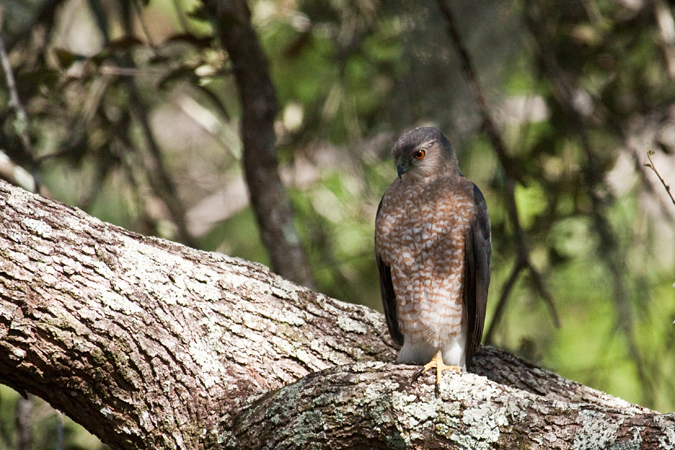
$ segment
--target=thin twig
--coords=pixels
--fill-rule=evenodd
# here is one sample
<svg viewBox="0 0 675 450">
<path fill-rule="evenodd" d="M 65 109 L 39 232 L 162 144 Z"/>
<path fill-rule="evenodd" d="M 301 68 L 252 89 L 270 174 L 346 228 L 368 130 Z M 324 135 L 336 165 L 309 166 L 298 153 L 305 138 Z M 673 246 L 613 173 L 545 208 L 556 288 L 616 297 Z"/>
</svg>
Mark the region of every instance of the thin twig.
<svg viewBox="0 0 675 450">
<path fill-rule="evenodd" d="M 183 6 L 179 4 L 179 0 L 172 0 L 173 6 L 175 10 L 178 20 L 181 25 L 182 31 L 186 33 L 191 33 L 192 31 L 189 23 L 185 16 Z"/>
<path fill-rule="evenodd" d="M 528 269 L 534 285 L 534 288 L 538 295 L 543 299 L 549 310 L 551 317 L 556 328 L 560 328 L 560 321 L 553 299 L 544 282 L 543 277 L 537 269 L 533 267 L 531 261 L 528 260 Z"/>
<path fill-rule="evenodd" d="M 656 168 L 656 167 L 651 157 L 655 152 L 649 149 L 647 152 L 647 156 L 649 160 L 649 163 L 645 163 L 644 165 L 652 170 L 657 176 L 664 187 L 674 205 L 675 205 L 675 199 L 671 191 L 671 186 L 667 184 Z"/>
<path fill-rule="evenodd" d="M 508 152 L 490 112 L 484 93 L 468 52 L 462 41 L 451 10 L 444 0 L 438 0 L 438 4 L 445 19 L 447 24 L 447 30 L 459 56 L 463 74 L 471 89 L 476 103 L 480 112 L 485 132 L 490 140 L 503 168 L 508 176 L 525 185 L 524 179 L 519 169 L 514 163 L 513 159 L 508 156 Z"/>
<path fill-rule="evenodd" d="M 20 187 L 35 192 L 40 192 L 40 186 L 38 179 L 35 175 L 37 166 L 30 137 L 28 116 L 20 100 L 16 83 L 3 38 L 2 32 L 0 29 L 0 59 L 10 97 L 9 106 L 10 110 L 14 112 L 15 118 L 13 125 L 24 150 L 25 155 L 30 162 L 31 170 L 32 183 L 19 183 Z"/>
<path fill-rule="evenodd" d="M 639 155 L 640 155 L 641 150 L 632 145 L 625 131 L 619 127 L 614 127 L 618 135 L 620 136 L 624 143 L 624 148 L 627 150 L 635 168 L 636 172 L 640 178 L 641 183 L 649 197 L 654 199 L 659 205 L 662 212 L 666 217 L 668 225 L 675 230 L 675 210 L 671 211 L 662 196 L 656 194 L 655 186 L 651 183 L 644 165 Z"/>
<path fill-rule="evenodd" d="M 159 69 L 155 70 L 146 68 L 142 69 L 130 67 L 108 66 L 101 66 L 99 69 L 99 73 L 104 76 L 108 75 L 111 76 L 123 76 L 136 77 L 142 75 L 157 75 L 155 76 L 163 75 L 165 72 Z"/>
<path fill-rule="evenodd" d="M 131 100 L 130 108 L 132 116 L 140 126 L 141 133 L 145 141 L 147 151 L 140 155 L 145 168 L 149 183 L 155 192 L 167 207 L 173 222 L 176 226 L 178 237 L 181 242 L 192 247 L 196 247 L 196 242 L 187 227 L 185 206 L 179 197 L 173 180 L 164 163 L 161 149 L 154 135 L 149 119 L 149 114 L 147 106 L 141 97 L 140 93 L 133 79 L 128 79 L 127 84 Z"/>
<path fill-rule="evenodd" d="M 525 267 L 521 259 L 516 259 L 514 267 L 510 275 L 507 280 L 503 285 L 501 294 L 493 315 L 492 320 L 484 338 L 484 342 L 486 345 L 490 345 L 494 344 L 494 335 L 498 326 L 502 319 L 509 296 L 521 272 Z"/>
<path fill-rule="evenodd" d="M 145 22 L 141 5 L 138 4 L 138 0 L 130 1 L 134 10 L 138 17 L 139 22 L 141 27 L 149 45 L 153 52 L 156 56 L 159 54 L 158 50 L 153 40 L 146 23 Z"/>
<path fill-rule="evenodd" d="M 141 135 L 145 142 L 145 151 L 140 151 L 140 159 L 144 168 L 150 187 L 166 206 L 177 232 L 178 238 L 182 243 L 192 247 L 196 247 L 196 242 L 188 229 L 185 214 L 185 206 L 178 196 L 174 181 L 165 166 L 162 155 L 162 151 L 154 135 L 153 130 L 150 124 L 148 107 L 142 98 L 134 76 L 124 80 L 128 89 L 131 101 L 130 106 L 131 115 L 140 127 Z M 135 1 L 130 2 L 138 17 L 149 44 L 155 54 L 159 54 L 143 21 L 141 6 Z M 131 65 L 131 57 L 120 58 L 119 56 L 116 60 L 119 66 L 126 69 L 125 65 Z M 133 26 L 130 21 L 124 23 L 124 30 L 127 35 L 133 35 Z"/>
<path fill-rule="evenodd" d="M 10 109 L 14 112 L 16 119 L 14 123 L 14 127 L 20 139 L 25 152 L 33 159 L 33 150 L 30 138 L 29 131 L 28 116 L 20 100 L 16 83 L 6 49 L 1 30 L 0 33 L 0 59 L 3 69 L 10 97 L 9 104 Z"/>
</svg>

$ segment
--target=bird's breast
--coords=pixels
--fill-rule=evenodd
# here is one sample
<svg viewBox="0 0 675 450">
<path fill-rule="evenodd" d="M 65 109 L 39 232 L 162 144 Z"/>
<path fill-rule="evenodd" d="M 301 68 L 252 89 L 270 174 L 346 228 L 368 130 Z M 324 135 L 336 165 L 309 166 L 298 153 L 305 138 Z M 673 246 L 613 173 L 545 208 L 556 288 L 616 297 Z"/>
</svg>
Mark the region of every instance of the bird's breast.
<svg viewBox="0 0 675 450">
<path fill-rule="evenodd" d="M 414 188 L 399 183 L 391 186 L 384 195 L 376 224 L 376 252 L 391 269 L 392 281 L 397 301 L 397 309 L 399 324 L 404 335 L 415 340 L 442 341 L 460 333 L 462 317 L 462 290 L 465 243 L 465 237 L 475 211 L 471 190 L 462 184 L 448 183 L 421 185 Z"/>
</svg>

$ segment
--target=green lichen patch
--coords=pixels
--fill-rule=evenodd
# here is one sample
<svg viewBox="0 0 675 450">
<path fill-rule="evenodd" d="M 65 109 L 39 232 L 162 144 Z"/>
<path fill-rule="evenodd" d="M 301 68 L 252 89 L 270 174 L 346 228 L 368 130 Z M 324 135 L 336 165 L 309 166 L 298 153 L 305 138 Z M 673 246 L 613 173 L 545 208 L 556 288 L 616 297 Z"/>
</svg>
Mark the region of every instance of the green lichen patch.
<svg viewBox="0 0 675 450">
<path fill-rule="evenodd" d="M 619 419 L 610 418 L 605 414 L 599 412 L 588 410 L 581 410 L 578 417 L 582 424 L 581 428 L 577 430 L 571 449 L 577 450 L 610 448 L 615 442 L 618 430 L 623 422 L 623 420 Z"/>
</svg>

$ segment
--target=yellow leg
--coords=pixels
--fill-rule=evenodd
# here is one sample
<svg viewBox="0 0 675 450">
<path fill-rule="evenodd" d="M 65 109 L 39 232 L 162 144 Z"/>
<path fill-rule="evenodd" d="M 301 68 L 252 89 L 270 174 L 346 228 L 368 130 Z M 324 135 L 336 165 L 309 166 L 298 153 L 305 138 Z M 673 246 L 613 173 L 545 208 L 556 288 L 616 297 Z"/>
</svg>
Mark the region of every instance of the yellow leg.
<svg viewBox="0 0 675 450">
<path fill-rule="evenodd" d="M 420 376 L 432 368 L 436 368 L 437 374 L 437 388 L 440 388 L 442 371 L 446 370 L 450 370 L 458 372 L 461 372 L 462 369 L 459 367 L 451 365 L 446 365 L 443 361 L 442 356 L 439 350 L 434 356 L 429 363 L 428 363 L 421 369 L 417 372 L 413 378 L 413 382 Z"/>
</svg>

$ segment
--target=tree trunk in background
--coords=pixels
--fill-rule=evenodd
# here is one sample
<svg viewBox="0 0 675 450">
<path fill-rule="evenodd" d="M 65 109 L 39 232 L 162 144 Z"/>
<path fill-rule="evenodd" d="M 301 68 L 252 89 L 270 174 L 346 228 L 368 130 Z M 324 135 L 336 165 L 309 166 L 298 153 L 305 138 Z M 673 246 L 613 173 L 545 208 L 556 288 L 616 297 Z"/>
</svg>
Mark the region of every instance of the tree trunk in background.
<svg viewBox="0 0 675 450">
<path fill-rule="evenodd" d="M 343 303 L 290 283 L 260 265 L 214 253 L 203 252 L 160 239 L 144 237 L 90 217 L 80 211 L 0 182 L 0 381 L 23 393 L 31 392 L 61 410 L 115 449 L 177 449 L 310 448 L 673 448 L 675 444 L 675 418 L 631 404 L 533 366 L 497 349 L 482 346 L 475 358 L 475 373 L 445 374 L 439 397 L 434 394 L 435 377 L 430 374 L 411 384 L 410 380 L 418 367 L 392 364 L 395 355 L 381 314 L 362 306 Z"/>
<path fill-rule="evenodd" d="M 15 423 L 16 429 L 16 450 L 33 450 L 33 437 L 32 433 L 33 415 L 33 401 L 29 398 L 19 398 L 16 403 Z"/>
<path fill-rule="evenodd" d="M 268 63 L 250 21 L 250 12 L 245 0 L 236 0 L 224 2 L 215 0 L 204 0 L 205 7 L 218 25 L 217 33 L 230 58 L 242 108 L 241 132 L 243 145 L 243 164 L 251 201 L 258 224 L 262 241 L 270 257 L 273 270 L 284 277 L 310 288 L 314 284 L 306 254 L 295 226 L 291 205 L 284 186 L 279 176 L 274 122 L 277 111 L 276 93 L 268 69 Z"/>
</svg>

